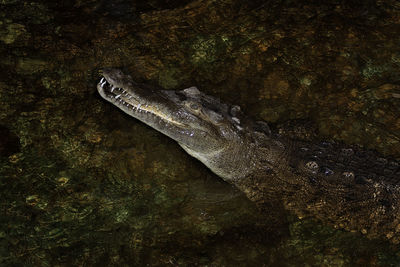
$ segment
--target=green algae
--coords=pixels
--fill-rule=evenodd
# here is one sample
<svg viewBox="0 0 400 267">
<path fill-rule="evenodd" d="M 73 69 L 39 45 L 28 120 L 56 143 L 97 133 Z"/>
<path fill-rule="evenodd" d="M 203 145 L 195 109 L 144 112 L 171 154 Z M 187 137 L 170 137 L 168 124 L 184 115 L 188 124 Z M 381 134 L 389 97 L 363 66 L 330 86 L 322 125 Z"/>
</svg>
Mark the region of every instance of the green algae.
<svg viewBox="0 0 400 267">
<path fill-rule="evenodd" d="M 290 225 L 291 239 L 275 251 L 274 257 L 279 257 L 286 262 L 285 266 L 289 266 L 296 265 L 296 262 L 301 262 L 306 266 L 361 266 L 365 265 L 380 266 L 393 266 L 393 264 L 399 257 L 393 249 L 388 246 L 385 254 L 383 250 L 375 251 L 369 242 L 365 242 L 359 238 L 360 233 L 347 233 L 342 231 L 338 231 L 326 226 L 324 226 L 315 221 L 307 219 L 308 220 L 294 220 Z M 375 246 L 382 246 L 379 241 L 375 241 Z M 352 250 L 343 249 L 347 247 L 352 247 Z M 363 257 L 355 256 L 357 255 L 363 255 Z"/>
<path fill-rule="evenodd" d="M 158 81 L 159 85 L 166 89 L 173 89 L 177 87 L 181 83 L 180 79 L 182 78 L 182 73 L 178 70 L 180 69 L 173 67 L 171 67 L 167 69 L 160 70 L 159 75 Z"/>
<path fill-rule="evenodd" d="M 34 73 L 41 72 L 47 69 L 48 67 L 49 62 L 42 59 L 36 58 L 27 58 L 23 57 L 25 58 L 20 58 L 17 63 L 16 70 L 22 74 L 32 74 Z"/>
<path fill-rule="evenodd" d="M 41 24 L 46 23 L 53 19 L 53 14 L 51 14 L 51 12 L 47 7 L 47 6 L 40 3 L 34 2 L 25 2 L 23 8 L 23 13 L 26 18 L 26 20 L 33 24 Z"/>
<path fill-rule="evenodd" d="M 368 62 L 365 67 L 365 68 L 362 69 L 362 75 L 368 79 L 375 78 L 377 75 L 378 77 L 380 76 L 384 73 L 388 71 L 390 68 L 391 67 L 385 64 L 385 65 L 380 64 L 378 65 L 373 64 L 371 61 L 368 61 Z"/>
<path fill-rule="evenodd" d="M 1 2 L 0 3 L 5 5 L 9 4 L 13 4 L 19 1 L 17 0 L 1 0 Z"/>
<path fill-rule="evenodd" d="M 207 38 L 199 38 L 194 41 L 191 46 L 193 53 L 191 56 L 191 59 L 194 64 L 199 64 L 210 63 L 216 61 L 217 59 L 216 57 L 218 53 L 218 40 L 215 36 L 211 36 Z"/>
<path fill-rule="evenodd" d="M 30 38 L 30 34 L 27 31 L 25 26 L 21 24 L 15 23 L 13 23 L 9 20 L 3 20 L 5 21 L 0 21 L 0 41 L 1 41 L 8 45 L 12 44 L 18 40 L 26 40 Z"/>
</svg>

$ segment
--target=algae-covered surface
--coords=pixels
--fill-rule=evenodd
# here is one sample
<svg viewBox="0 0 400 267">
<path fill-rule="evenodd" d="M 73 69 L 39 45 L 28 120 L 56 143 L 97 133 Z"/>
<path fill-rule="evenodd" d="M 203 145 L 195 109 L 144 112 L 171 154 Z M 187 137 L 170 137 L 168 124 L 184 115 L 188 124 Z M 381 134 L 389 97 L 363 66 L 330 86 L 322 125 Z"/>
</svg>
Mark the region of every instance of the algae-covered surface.
<svg viewBox="0 0 400 267">
<path fill-rule="evenodd" d="M 2 0 L 0 8 L 0 266 L 13 266 L 400 266 L 400 247 L 378 240 L 368 240 L 360 234 L 337 230 L 309 219 L 298 220 L 291 215 L 282 223 L 272 222 L 236 189 L 224 182 L 186 154 L 171 140 L 111 106 L 97 95 L 98 70 L 108 66 L 122 67 L 137 80 L 169 89 L 180 89 L 195 85 L 208 94 L 216 96 L 229 103 L 240 104 L 245 112 L 257 119 L 277 124 L 292 119 L 308 119 L 316 125 L 321 137 L 360 145 L 400 159 L 400 4 L 397 0 L 257 1 L 232 0 L 162 1 L 24 1 Z"/>
</svg>

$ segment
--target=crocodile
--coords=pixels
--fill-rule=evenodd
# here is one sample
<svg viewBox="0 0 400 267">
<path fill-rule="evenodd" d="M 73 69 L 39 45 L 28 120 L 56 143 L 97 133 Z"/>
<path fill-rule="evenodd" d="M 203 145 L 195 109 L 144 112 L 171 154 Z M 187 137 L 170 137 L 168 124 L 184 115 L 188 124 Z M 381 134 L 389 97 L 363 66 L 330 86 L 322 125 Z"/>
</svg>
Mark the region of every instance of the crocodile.
<svg viewBox="0 0 400 267">
<path fill-rule="evenodd" d="M 311 217 L 337 228 L 361 233 L 369 238 L 376 239 L 386 239 L 395 244 L 400 243 L 400 164 L 398 160 L 383 157 L 375 151 L 364 149 L 356 145 L 348 145 L 335 141 L 322 141 L 311 138 L 297 138 L 288 131 L 271 127 L 265 122 L 252 120 L 242 112 L 240 106 L 222 103 L 219 99 L 202 93 L 196 86 L 177 91 L 158 88 L 134 81 L 132 77 L 115 68 L 102 69 L 102 78 L 96 87 L 101 97 L 113 104 L 129 115 L 139 120 L 176 141 L 188 154 L 199 160 L 213 172 L 227 182 L 234 185 L 266 212 L 276 209 L 281 209 L 302 218 Z"/>
</svg>

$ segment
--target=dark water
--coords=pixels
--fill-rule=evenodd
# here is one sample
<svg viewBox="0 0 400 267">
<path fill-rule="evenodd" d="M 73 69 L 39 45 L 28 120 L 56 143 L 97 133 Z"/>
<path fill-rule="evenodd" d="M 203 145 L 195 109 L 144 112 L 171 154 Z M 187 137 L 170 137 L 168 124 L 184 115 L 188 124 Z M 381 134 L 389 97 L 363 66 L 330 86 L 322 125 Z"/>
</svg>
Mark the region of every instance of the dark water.
<svg viewBox="0 0 400 267">
<path fill-rule="evenodd" d="M 107 104 L 97 95 L 98 69 L 109 66 L 122 67 L 137 80 L 171 89 L 178 89 L 194 85 L 226 102 L 237 103 L 251 116 L 271 122 L 281 122 L 291 119 L 308 119 L 316 124 L 322 136 L 365 146 L 400 159 L 400 7 L 397 1 L 255 1 L 250 4 L 245 1 L 61 1 L 29 1 L 2 0 L 0 4 L 0 193 L 1 197 L 0 238 L 0 263 L 4 266 L 294 266 L 398 266 L 400 255 L 398 246 L 379 240 L 368 240 L 360 234 L 336 230 L 309 219 L 298 220 L 290 214 L 280 223 L 271 222 L 240 192 L 214 175 L 198 162 L 187 155 L 172 141 Z"/>
</svg>

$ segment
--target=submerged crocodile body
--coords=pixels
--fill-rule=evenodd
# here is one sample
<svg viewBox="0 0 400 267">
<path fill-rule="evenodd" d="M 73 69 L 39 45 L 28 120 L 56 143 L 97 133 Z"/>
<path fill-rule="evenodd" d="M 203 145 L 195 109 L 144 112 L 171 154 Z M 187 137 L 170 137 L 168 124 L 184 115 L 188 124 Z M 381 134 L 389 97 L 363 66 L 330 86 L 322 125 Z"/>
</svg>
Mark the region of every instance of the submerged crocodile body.
<svg viewBox="0 0 400 267">
<path fill-rule="evenodd" d="M 300 217 L 312 216 L 324 222 L 343 229 L 361 232 L 370 238 L 385 238 L 394 243 L 400 243 L 400 165 L 398 161 L 382 158 L 375 152 L 363 150 L 356 146 L 350 147 L 334 142 L 306 142 L 287 137 L 280 133 L 271 131 L 266 123 L 253 121 L 242 113 L 239 106 L 230 106 L 202 93 L 194 86 L 181 91 L 159 90 L 134 82 L 130 76 L 123 74 L 119 69 L 104 69 L 102 78 L 97 87 L 101 96 L 128 114 L 136 118 L 173 139 L 188 153 L 199 160 L 224 180 L 235 185 L 267 212 L 273 209 L 282 209 L 291 211 Z"/>
</svg>

